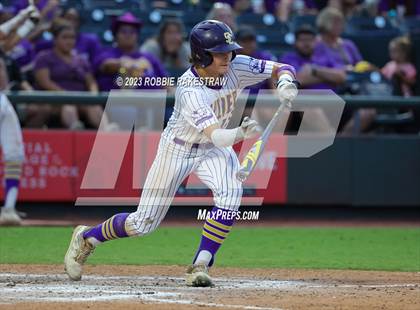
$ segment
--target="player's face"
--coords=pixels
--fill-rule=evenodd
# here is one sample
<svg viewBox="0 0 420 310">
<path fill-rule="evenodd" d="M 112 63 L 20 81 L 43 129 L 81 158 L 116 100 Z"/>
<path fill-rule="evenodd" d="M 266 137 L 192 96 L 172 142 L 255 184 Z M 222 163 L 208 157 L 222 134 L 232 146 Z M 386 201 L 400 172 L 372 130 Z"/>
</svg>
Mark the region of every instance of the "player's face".
<svg viewBox="0 0 420 310">
<path fill-rule="evenodd" d="M 206 69 L 210 75 L 215 76 L 221 76 L 227 73 L 231 59 L 232 59 L 232 52 L 227 52 L 229 53 L 212 53 L 213 58 L 213 62 L 210 66 L 206 67 Z"/>
</svg>

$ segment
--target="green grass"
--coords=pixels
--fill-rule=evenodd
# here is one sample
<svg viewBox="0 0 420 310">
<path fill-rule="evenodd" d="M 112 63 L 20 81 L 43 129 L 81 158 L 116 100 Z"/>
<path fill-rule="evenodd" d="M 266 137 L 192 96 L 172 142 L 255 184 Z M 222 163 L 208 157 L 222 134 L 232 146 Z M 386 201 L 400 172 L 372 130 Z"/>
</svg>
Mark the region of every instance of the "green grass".
<svg viewBox="0 0 420 310">
<path fill-rule="evenodd" d="M 420 271 L 420 229 L 414 228 L 259 228 L 235 227 L 219 252 L 217 258 L 217 266 L 283 268 L 316 268 L 405 271 Z M 201 228 L 162 227 L 152 234 L 141 238 L 129 238 L 105 243 L 97 248 L 94 255 L 89 259 L 89 264 L 161 264 L 165 265 L 174 264 L 184 265 L 189 264 L 199 242 Z M 61 264 L 73 229 L 70 228 L 21 227 L 23 228 L 0 228 L 0 263 Z"/>
</svg>

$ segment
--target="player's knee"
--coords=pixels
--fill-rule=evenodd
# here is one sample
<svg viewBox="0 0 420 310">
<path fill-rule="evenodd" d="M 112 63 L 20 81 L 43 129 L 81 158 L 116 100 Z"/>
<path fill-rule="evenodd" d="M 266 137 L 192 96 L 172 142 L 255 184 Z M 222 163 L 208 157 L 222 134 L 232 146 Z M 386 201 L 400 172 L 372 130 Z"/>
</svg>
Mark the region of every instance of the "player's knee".
<svg viewBox="0 0 420 310">
<path fill-rule="evenodd" d="M 243 193 L 243 189 L 241 185 L 236 185 L 238 186 L 229 187 L 226 192 L 225 195 L 228 197 L 236 197 L 241 198 Z"/>
<path fill-rule="evenodd" d="M 160 217 L 156 215 L 146 215 L 142 212 L 133 212 L 127 219 L 126 225 L 127 233 L 131 236 L 143 236 L 148 234 L 154 231 L 159 225 L 161 221 Z"/>
<path fill-rule="evenodd" d="M 235 210 L 239 209 L 243 192 L 242 186 L 238 186 L 240 187 L 235 187 L 229 188 L 213 198 L 215 198 L 215 204 L 221 208 L 222 208 L 230 210 Z"/>
</svg>

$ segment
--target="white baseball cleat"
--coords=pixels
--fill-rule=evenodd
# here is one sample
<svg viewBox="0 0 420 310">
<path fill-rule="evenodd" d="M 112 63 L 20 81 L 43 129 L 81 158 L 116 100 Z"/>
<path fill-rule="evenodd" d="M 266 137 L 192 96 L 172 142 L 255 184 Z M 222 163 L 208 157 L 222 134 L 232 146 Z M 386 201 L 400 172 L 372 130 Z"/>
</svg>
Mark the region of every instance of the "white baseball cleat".
<svg viewBox="0 0 420 310">
<path fill-rule="evenodd" d="M 1 210 L 0 215 L 0 225 L 9 226 L 19 226 L 22 224 L 22 220 L 19 215 L 17 211 L 13 208 L 4 208 L 4 206 Z"/>
<path fill-rule="evenodd" d="M 200 264 L 196 265 L 192 265 L 188 267 L 186 274 L 186 286 L 201 287 L 213 287 L 214 285 L 212 280 L 208 273 L 208 267 L 205 265 Z"/>
<path fill-rule="evenodd" d="M 88 257 L 94 250 L 94 246 L 87 242 L 83 237 L 83 232 L 90 227 L 79 225 L 74 229 L 70 243 L 66 254 L 64 260 L 65 270 L 70 279 L 76 281 L 80 281 L 82 274 L 82 267 Z"/>
</svg>

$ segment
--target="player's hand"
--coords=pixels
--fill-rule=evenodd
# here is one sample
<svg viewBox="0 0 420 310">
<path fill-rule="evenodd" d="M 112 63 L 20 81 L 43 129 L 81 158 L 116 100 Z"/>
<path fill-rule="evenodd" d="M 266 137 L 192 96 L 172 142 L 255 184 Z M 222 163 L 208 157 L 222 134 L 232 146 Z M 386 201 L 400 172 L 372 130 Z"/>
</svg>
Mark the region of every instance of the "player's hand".
<svg viewBox="0 0 420 310">
<path fill-rule="evenodd" d="M 281 103 L 283 104 L 283 103 L 287 104 L 290 109 L 291 106 L 291 102 L 295 99 L 298 94 L 298 90 L 296 84 L 292 81 L 288 79 L 281 79 L 278 81 L 277 88 L 277 93 Z"/>
<path fill-rule="evenodd" d="M 246 139 L 252 138 L 260 134 L 262 130 L 257 121 L 254 120 L 248 117 L 245 117 L 242 122 L 240 127 L 243 134 L 243 138 Z"/>
</svg>

